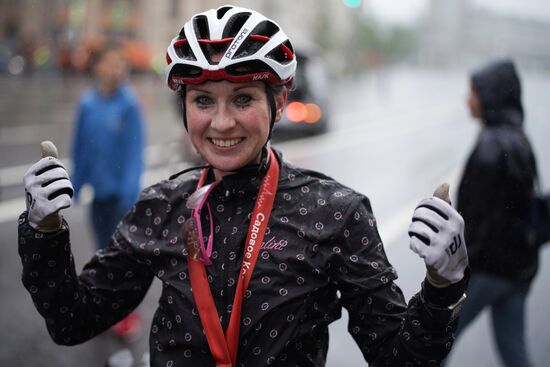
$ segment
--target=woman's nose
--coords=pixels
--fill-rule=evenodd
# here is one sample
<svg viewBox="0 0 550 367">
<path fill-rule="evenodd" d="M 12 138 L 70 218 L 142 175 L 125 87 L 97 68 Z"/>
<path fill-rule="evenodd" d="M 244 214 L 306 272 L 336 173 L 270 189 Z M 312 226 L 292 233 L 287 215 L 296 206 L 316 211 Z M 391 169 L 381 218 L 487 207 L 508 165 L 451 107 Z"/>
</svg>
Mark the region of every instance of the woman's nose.
<svg viewBox="0 0 550 367">
<path fill-rule="evenodd" d="M 215 129 L 219 131 L 223 131 L 231 129 L 235 126 L 235 120 L 234 118 L 226 106 L 220 105 L 212 119 L 211 126 Z"/>
</svg>

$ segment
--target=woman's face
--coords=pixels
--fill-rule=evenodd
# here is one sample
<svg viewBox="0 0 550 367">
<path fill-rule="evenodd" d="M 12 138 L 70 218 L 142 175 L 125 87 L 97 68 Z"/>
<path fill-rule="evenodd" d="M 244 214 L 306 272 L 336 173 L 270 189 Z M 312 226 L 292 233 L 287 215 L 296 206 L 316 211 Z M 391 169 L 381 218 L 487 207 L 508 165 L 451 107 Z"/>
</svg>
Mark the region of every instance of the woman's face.
<svg viewBox="0 0 550 367">
<path fill-rule="evenodd" d="M 270 128 L 270 110 L 266 92 L 263 82 L 233 83 L 226 81 L 210 81 L 199 85 L 188 85 L 186 93 L 185 106 L 189 136 L 194 146 L 206 162 L 213 166 L 216 177 L 218 179 L 248 164 L 259 163 L 261 151 L 267 140 Z M 280 119 L 286 98 L 286 92 L 276 96 L 276 122 Z"/>
</svg>

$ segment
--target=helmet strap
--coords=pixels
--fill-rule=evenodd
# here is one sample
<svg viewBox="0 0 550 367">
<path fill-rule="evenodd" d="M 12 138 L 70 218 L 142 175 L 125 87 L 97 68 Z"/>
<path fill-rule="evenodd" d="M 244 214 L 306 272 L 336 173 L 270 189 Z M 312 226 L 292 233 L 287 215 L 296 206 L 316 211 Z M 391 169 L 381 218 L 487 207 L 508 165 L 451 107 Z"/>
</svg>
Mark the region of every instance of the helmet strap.
<svg viewBox="0 0 550 367">
<path fill-rule="evenodd" d="M 187 121 L 185 105 L 186 92 L 186 88 L 185 86 L 181 86 L 181 88 L 178 92 L 180 99 L 182 111 L 182 118 L 185 129 L 188 131 Z"/>
<path fill-rule="evenodd" d="M 276 106 L 274 94 L 273 90 L 269 84 L 265 82 L 265 87 L 268 101 L 270 109 L 270 128 L 268 137 L 266 143 L 271 139 L 272 131 L 274 126 L 276 115 Z"/>
</svg>

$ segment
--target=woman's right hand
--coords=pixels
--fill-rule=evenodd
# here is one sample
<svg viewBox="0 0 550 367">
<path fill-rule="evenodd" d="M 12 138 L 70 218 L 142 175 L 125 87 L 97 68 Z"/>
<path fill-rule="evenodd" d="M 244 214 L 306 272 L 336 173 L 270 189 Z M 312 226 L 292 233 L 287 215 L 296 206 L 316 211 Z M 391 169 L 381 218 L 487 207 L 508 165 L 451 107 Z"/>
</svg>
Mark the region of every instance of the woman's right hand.
<svg viewBox="0 0 550 367">
<path fill-rule="evenodd" d="M 57 150 L 52 142 L 42 142 L 42 154 L 43 158 L 31 166 L 24 175 L 23 180 L 25 191 L 27 211 L 27 217 L 30 225 L 36 230 L 43 232 L 49 232 L 57 230 L 61 227 L 61 218 L 59 211 L 71 206 L 74 190 L 66 169 L 63 164 L 57 157 Z"/>
</svg>

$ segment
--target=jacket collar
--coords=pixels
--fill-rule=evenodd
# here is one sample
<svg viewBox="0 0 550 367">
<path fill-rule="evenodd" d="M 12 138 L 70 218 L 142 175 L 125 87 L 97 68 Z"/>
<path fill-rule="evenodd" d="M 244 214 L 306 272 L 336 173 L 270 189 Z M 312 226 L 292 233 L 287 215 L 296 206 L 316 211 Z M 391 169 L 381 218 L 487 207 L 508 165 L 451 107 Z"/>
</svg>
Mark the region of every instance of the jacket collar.
<svg viewBox="0 0 550 367">
<path fill-rule="evenodd" d="M 228 197 L 232 194 L 249 194 L 253 196 L 257 194 L 261 180 L 267 172 L 269 167 L 269 163 L 268 159 L 269 155 L 266 147 L 263 147 L 260 162 L 259 164 L 248 165 L 239 169 L 235 173 L 223 177 L 219 185 L 214 190 L 224 194 L 224 196 Z M 212 168 L 209 168 L 207 183 L 214 180 L 214 176 Z M 275 151 L 278 160 L 281 161 L 281 156 L 280 152 Z"/>
</svg>

